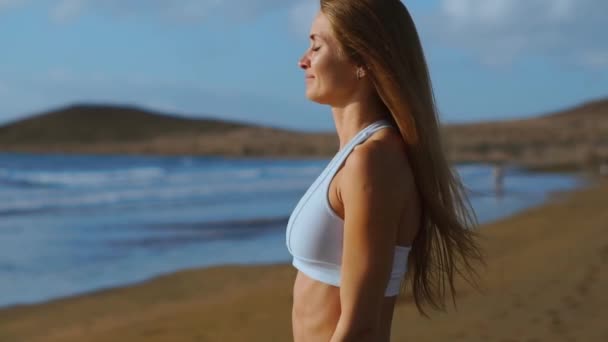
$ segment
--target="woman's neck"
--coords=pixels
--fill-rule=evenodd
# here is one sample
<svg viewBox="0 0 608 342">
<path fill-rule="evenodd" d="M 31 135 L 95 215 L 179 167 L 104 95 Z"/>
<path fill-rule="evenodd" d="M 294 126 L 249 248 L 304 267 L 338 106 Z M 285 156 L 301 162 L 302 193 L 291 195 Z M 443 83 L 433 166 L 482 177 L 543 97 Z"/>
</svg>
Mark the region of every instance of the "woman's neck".
<svg viewBox="0 0 608 342">
<path fill-rule="evenodd" d="M 341 108 L 332 107 L 333 116 L 336 129 L 340 144 L 340 150 L 359 132 L 374 122 L 384 119 L 389 120 L 390 116 L 386 109 L 386 107 L 371 103 L 353 102 Z"/>
</svg>

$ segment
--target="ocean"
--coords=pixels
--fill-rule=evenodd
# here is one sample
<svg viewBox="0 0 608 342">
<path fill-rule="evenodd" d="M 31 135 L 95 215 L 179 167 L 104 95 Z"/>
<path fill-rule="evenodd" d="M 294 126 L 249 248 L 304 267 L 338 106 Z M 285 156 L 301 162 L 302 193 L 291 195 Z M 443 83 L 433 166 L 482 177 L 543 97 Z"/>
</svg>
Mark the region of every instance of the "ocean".
<svg viewBox="0 0 608 342">
<path fill-rule="evenodd" d="M 288 262 L 290 257 L 285 245 L 285 229 L 289 215 L 302 195 L 327 164 L 329 159 L 290 160 L 272 159 L 243 159 L 208 157 L 97 155 L 49 155 L 18 153 L 0 153 L 0 307 L 38 302 L 142 281 L 155 276 L 189 268 L 231 264 L 258 264 Z M 529 173 L 517 168 L 505 168 L 504 191 L 500 196 L 494 190 L 493 168 L 489 165 L 457 165 L 457 170 L 470 193 L 472 205 L 481 223 L 497 220 L 542 203 L 551 192 L 572 189 L 582 185 L 582 180 L 571 175 Z"/>
</svg>

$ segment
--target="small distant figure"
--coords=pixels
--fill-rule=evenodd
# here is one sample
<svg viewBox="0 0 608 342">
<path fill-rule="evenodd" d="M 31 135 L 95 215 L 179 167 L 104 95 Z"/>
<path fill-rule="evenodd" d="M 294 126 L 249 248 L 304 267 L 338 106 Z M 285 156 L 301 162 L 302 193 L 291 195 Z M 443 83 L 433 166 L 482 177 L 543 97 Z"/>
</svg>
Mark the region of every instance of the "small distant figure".
<svg viewBox="0 0 608 342">
<path fill-rule="evenodd" d="M 601 163 L 599 167 L 599 172 L 600 176 L 607 177 L 608 177 L 608 161 Z"/>
<path fill-rule="evenodd" d="M 497 163 L 494 165 L 493 174 L 495 190 L 497 197 L 502 197 L 504 193 L 504 167 L 501 163 Z"/>
</svg>

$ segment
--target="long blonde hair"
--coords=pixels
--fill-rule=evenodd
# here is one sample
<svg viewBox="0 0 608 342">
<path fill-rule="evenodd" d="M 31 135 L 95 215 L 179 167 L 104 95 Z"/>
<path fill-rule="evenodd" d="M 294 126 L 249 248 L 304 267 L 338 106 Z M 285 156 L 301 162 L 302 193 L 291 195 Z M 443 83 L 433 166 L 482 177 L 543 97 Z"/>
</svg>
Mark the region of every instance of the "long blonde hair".
<svg viewBox="0 0 608 342">
<path fill-rule="evenodd" d="M 320 0 L 321 11 L 328 19 L 344 53 L 359 65 L 364 65 L 380 99 L 391 114 L 392 119 L 399 129 L 408 150 L 408 155 L 420 196 L 422 212 L 422 225 L 413 243 L 408 266 L 408 278 L 412 284 L 412 293 L 419 312 L 428 317 L 421 305 L 427 304 L 436 309 L 445 310 L 446 290 L 448 286 L 456 307 L 455 275 L 459 274 L 472 285 L 476 285 L 477 273 L 474 266 L 475 261 L 484 262 L 482 252 L 477 242 L 476 218 L 459 177 L 447 162 L 440 136 L 439 120 L 430 77 L 424 54 L 414 22 L 404 4 L 398 0 Z"/>
</svg>

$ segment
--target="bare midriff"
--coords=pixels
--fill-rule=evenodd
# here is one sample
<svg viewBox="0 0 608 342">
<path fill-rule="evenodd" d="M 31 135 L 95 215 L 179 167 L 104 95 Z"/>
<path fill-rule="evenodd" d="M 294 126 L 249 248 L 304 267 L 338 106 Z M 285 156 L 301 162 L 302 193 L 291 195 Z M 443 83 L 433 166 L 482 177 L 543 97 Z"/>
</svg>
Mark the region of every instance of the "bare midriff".
<svg viewBox="0 0 608 342">
<path fill-rule="evenodd" d="M 298 271 L 295 282 L 293 292 L 292 323 L 294 342 L 298 342 L 317 341 L 321 342 L 330 340 L 337 326 L 341 311 L 340 304 L 339 288 L 313 279 Z M 376 341 L 385 342 L 389 342 L 391 325 L 395 302 L 397 297 L 385 297 L 381 314 L 380 325 Z"/>
</svg>

